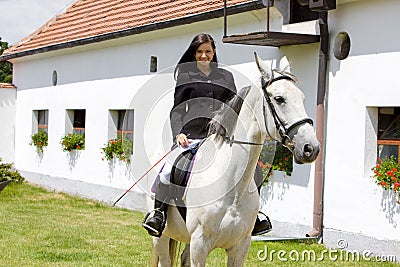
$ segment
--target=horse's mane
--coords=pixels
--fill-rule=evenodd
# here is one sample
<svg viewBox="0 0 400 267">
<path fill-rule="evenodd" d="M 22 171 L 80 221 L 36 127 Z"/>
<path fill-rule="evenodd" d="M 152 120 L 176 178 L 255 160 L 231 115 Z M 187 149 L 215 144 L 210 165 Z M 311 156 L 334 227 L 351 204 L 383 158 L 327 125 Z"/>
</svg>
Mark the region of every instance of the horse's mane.
<svg viewBox="0 0 400 267">
<path fill-rule="evenodd" d="M 219 142 L 224 140 L 232 134 L 237 122 L 238 116 L 243 104 L 245 98 L 249 92 L 249 90 L 252 88 L 249 86 L 243 88 L 227 103 L 223 105 L 220 109 L 215 112 L 214 116 L 210 122 L 208 136 L 215 134 L 215 141 Z"/>
</svg>

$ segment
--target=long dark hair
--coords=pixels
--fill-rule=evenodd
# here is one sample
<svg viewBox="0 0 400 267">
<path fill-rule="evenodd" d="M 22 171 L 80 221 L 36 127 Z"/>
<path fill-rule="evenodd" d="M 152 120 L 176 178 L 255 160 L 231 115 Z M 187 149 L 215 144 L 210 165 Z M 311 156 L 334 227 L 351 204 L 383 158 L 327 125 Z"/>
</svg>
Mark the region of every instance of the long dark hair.
<svg viewBox="0 0 400 267">
<path fill-rule="evenodd" d="M 210 43 L 215 52 L 214 56 L 212 60 L 215 64 L 212 64 L 216 66 L 218 65 L 215 42 L 211 35 L 205 33 L 201 33 L 201 34 L 196 35 L 193 39 L 188 48 L 182 56 L 175 68 L 174 72 L 174 76 L 176 79 L 177 72 L 184 71 L 185 71 L 185 64 L 183 63 L 187 63 L 196 61 L 195 58 L 195 54 L 199 46 L 205 43 Z M 191 64 L 186 64 L 189 65 Z"/>
</svg>

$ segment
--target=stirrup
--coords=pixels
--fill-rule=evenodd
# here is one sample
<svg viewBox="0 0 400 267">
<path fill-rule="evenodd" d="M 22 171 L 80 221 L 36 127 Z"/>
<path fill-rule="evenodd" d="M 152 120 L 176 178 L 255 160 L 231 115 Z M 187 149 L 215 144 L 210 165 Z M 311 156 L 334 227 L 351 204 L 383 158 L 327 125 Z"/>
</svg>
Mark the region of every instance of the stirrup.
<svg viewBox="0 0 400 267">
<path fill-rule="evenodd" d="M 163 231 L 165 227 L 166 221 L 166 213 L 157 208 L 147 213 L 144 218 L 142 223 L 142 227 L 146 229 L 150 235 L 157 237 L 161 237 Z M 162 222 L 161 225 L 160 230 L 158 230 L 154 228 L 147 224 L 148 222 L 149 215 L 153 213 L 155 214 L 151 217 L 153 218 L 154 217 L 156 213 L 160 213 L 162 218 Z"/>
</svg>

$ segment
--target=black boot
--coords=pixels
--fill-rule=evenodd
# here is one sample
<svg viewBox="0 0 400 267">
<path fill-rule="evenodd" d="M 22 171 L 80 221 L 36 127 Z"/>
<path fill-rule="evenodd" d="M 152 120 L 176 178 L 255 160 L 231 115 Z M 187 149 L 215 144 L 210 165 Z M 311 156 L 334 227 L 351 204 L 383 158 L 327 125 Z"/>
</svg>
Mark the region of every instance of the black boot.
<svg viewBox="0 0 400 267">
<path fill-rule="evenodd" d="M 268 217 L 264 213 L 260 212 L 259 213 L 261 214 L 266 218 L 262 220 L 259 219 L 258 214 L 257 216 L 255 224 L 252 232 L 252 236 L 262 235 L 263 234 L 270 232 L 272 229 L 272 225 Z"/>
<path fill-rule="evenodd" d="M 169 185 L 164 184 L 161 182 L 159 182 L 155 196 L 154 210 L 150 212 L 145 216 L 142 226 L 147 230 L 150 235 L 158 237 L 162 236 L 162 231 L 164 230 L 167 216 L 168 203 L 170 199 L 169 194 Z M 147 220 L 147 219 L 152 212 L 154 213 L 152 217 Z"/>
</svg>

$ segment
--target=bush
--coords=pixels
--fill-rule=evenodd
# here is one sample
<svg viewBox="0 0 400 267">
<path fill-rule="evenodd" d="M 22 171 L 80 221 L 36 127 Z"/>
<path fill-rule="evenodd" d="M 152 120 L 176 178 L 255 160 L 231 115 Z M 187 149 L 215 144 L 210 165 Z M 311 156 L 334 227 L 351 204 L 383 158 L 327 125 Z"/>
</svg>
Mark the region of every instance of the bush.
<svg viewBox="0 0 400 267">
<path fill-rule="evenodd" d="M 38 131 L 38 133 L 32 135 L 30 145 L 36 146 L 38 152 L 43 152 L 43 147 L 47 146 L 48 144 L 48 136 L 47 132 L 43 131 Z"/>
<path fill-rule="evenodd" d="M 62 136 L 61 142 L 62 148 L 64 152 L 66 151 L 79 150 L 83 150 L 85 147 L 85 138 L 83 134 L 73 133 L 72 134 L 68 134 L 63 137 Z"/>
<path fill-rule="evenodd" d="M 264 145 L 262 150 L 260 156 L 258 163 L 262 169 L 264 177 L 264 183 L 268 182 L 269 177 L 272 175 L 272 171 L 275 170 L 282 171 L 286 173 L 286 175 L 291 176 L 293 169 L 293 154 L 285 147 L 279 142 L 276 146 L 275 155 L 272 164 L 268 161 L 270 157 L 270 150 L 274 148 L 270 147 L 270 146 L 275 144 L 268 145 Z"/>
<path fill-rule="evenodd" d="M 11 180 L 18 182 L 20 182 L 24 181 L 24 178 L 20 175 L 18 171 L 13 168 L 13 164 L 11 163 L 1 163 L 2 162 L 2 158 L 0 158 L 0 178 L 0 182 Z"/>
<path fill-rule="evenodd" d="M 125 162 L 130 163 L 130 159 L 133 151 L 133 141 L 128 139 L 120 138 L 116 138 L 118 139 L 110 139 L 106 145 L 102 148 L 103 152 L 105 155 L 105 159 L 110 160 L 116 158 L 120 160 Z"/>
<path fill-rule="evenodd" d="M 399 199 L 398 203 L 400 204 L 400 166 L 396 158 L 392 154 L 389 158 L 379 159 L 377 164 L 371 169 L 375 174 L 371 177 L 375 179 L 376 184 L 386 190 L 392 191 L 398 195 Z"/>
</svg>

